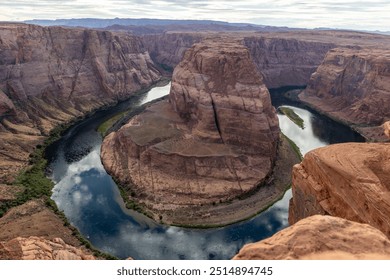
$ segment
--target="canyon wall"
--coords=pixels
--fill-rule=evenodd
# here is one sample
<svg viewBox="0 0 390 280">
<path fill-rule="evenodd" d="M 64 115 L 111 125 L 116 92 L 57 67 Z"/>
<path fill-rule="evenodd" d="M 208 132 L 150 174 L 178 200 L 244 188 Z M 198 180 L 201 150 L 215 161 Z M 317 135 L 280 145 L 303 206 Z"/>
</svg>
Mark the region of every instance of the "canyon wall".
<svg viewBox="0 0 390 280">
<path fill-rule="evenodd" d="M 0 24 L 0 136 L 2 140 L 0 144 L 0 181 L 11 183 L 16 172 L 26 165 L 29 154 L 38 143 L 42 142 L 44 136 L 48 135 L 49 131 L 58 125 L 83 116 L 87 113 L 102 106 L 110 104 L 127 97 L 131 94 L 156 82 L 161 76 L 140 40 L 136 37 L 124 34 L 117 34 L 107 31 L 86 30 L 78 28 L 70 29 L 59 27 L 43 27 L 20 24 Z"/>
<path fill-rule="evenodd" d="M 304 86 L 308 83 L 310 76 L 317 68 L 321 63 L 327 52 L 336 46 L 334 43 L 328 43 L 302 40 L 293 38 L 271 38 L 255 36 L 244 38 L 244 43 L 248 48 L 255 63 L 264 76 L 264 81 L 268 88 L 276 88 L 286 86 Z"/>
<path fill-rule="evenodd" d="M 233 259 L 238 260 L 272 260 L 303 259 L 316 260 L 321 259 L 325 260 L 329 259 L 333 260 L 346 259 L 390 259 L 390 240 L 381 232 L 377 229 L 369 225 L 350 221 L 341 218 L 328 216 L 315 215 L 304 219 L 289 227 L 280 231 L 271 237 L 256 243 L 245 245 Z"/>
<path fill-rule="evenodd" d="M 155 63 L 165 70 L 172 71 L 179 63 L 182 59 L 186 50 L 188 50 L 194 44 L 199 42 L 208 36 L 202 32 L 186 33 L 168 32 L 163 34 L 159 34 L 145 35 L 141 37 L 143 43 L 147 49 L 151 57 Z"/>
<path fill-rule="evenodd" d="M 186 52 L 184 57 L 173 73 L 172 84 L 168 101 L 163 101 L 150 107 L 143 113 L 135 117 L 119 130 L 107 136 L 103 142 L 101 155 L 105 169 L 127 187 L 130 198 L 140 204 L 149 211 L 153 217 L 167 223 L 202 223 L 207 224 L 207 212 L 203 217 L 197 213 L 207 206 L 220 204 L 252 191 L 265 181 L 273 167 L 279 135 L 278 121 L 275 110 L 271 104 L 269 93 L 262 81 L 262 77 L 251 60 L 249 51 L 236 40 L 207 40 L 194 46 Z"/>
<path fill-rule="evenodd" d="M 168 69 L 172 69 L 179 63 L 183 56 L 185 51 L 190 48 L 193 44 L 208 38 L 219 37 L 221 36 L 240 39 L 249 50 L 250 54 L 258 69 L 264 75 L 264 82 L 268 88 L 276 88 L 286 86 L 302 86 L 306 85 L 311 75 L 321 63 L 327 51 L 336 46 L 334 43 L 326 42 L 320 42 L 308 40 L 300 40 L 298 32 L 296 38 L 281 38 L 276 35 L 273 37 L 269 34 L 264 35 L 253 33 L 253 35 L 242 33 L 226 33 L 198 32 L 178 33 L 180 32 L 168 32 L 164 34 L 142 36 L 142 41 L 147 48 L 153 60 L 158 64 Z"/>
<path fill-rule="evenodd" d="M 387 139 L 383 131 L 382 124 L 390 119 L 390 51 L 382 49 L 357 49 L 337 48 L 328 52 L 323 62 L 311 77 L 308 85 L 305 91 L 300 95 L 300 99 L 316 109 L 328 115 L 353 127 L 364 136 L 368 139 L 382 141 Z"/>
</svg>

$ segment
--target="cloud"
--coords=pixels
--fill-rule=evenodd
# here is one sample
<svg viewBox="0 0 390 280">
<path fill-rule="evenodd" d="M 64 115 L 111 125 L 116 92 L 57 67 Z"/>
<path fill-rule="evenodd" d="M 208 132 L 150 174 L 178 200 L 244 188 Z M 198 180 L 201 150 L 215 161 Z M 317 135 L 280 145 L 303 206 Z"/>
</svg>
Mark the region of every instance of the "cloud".
<svg viewBox="0 0 390 280">
<path fill-rule="evenodd" d="M 328 27 L 373 30 L 388 30 L 390 25 L 390 2 L 381 0 L 368 1 L 330 0 L 319 1 L 287 0 L 259 1 L 249 0 L 238 1 L 202 0 L 193 1 L 177 0 L 135 0 L 131 1 L 123 0 L 39 0 L 35 1 L 19 0 L 3 0 L 0 4 L 0 20 L 23 20 L 37 18 L 44 19 L 93 17 L 91 18 L 112 18 L 116 17 L 127 18 L 196 19 L 207 19 L 234 22 L 246 22 L 267 25 L 299 27 L 307 28 L 322 27 Z"/>
</svg>

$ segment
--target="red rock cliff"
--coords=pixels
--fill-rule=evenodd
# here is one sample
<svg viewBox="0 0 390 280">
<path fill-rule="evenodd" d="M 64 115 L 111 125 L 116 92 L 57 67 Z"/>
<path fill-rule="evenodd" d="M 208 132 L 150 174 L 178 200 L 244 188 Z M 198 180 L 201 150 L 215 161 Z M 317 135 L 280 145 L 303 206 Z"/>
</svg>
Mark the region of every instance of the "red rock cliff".
<svg viewBox="0 0 390 280">
<path fill-rule="evenodd" d="M 378 140 L 385 140 L 384 134 L 381 125 L 390 119 L 390 51 L 381 49 L 351 49 L 339 48 L 330 51 L 326 56 L 323 62 L 312 76 L 306 90 L 300 95 L 300 99 L 304 101 L 330 116 L 352 126 L 369 139 Z"/>
<path fill-rule="evenodd" d="M 327 52 L 336 46 L 333 42 L 320 42 L 304 40 L 300 39 L 298 34 L 297 38 L 269 38 L 256 36 L 252 37 L 248 37 L 244 39 L 244 43 L 249 49 L 255 63 L 264 76 L 264 80 L 268 88 L 276 88 L 286 86 L 303 86 L 307 84 L 312 74 L 322 62 Z"/>
<path fill-rule="evenodd" d="M 46 135 L 50 130 L 56 126 L 104 105 L 115 102 L 128 96 L 139 89 L 149 86 L 160 78 L 160 74 L 156 69 L 147 52 L 138 38 L 123 34 L 119 35 L 111 32 L 80 29 L 70 29 L 59 27 L 42 27 L 30 25 L 14 24 L 1 24 L 0 29 L 0 136 L 2 140 L 0 144 L 0 181 L 11 181 L 14 173 L 24 166 L 33 147 L 42 140 L 42 135 Z"/>
<path fill-rule="evenodd" d="M 292 187 L 293 197 L 290 203 L 289 222 L 292 224 L 306 217 L 317 214 L 326 214 L 368 224 L 379 229 L 389 237 L 390 231 L 390 145 L 377 143 L 347 143 L 334 145 L 314 150 L 308 153 L 301 164 L 294 166 Z"/>
<path fill-rule="evenodd" d="M 168 223 L 183 223 L 182 219 L 177 217 L 184 213 L 188 222 L 202 223 L 202 217 L 198 217 L 196 212 L 201 210 L 202 206 L 221 203 L 251 191 L 263 182 L 272 169 L 279 135 L 278 122 L 275 110 L 271 105 L 269 93 L 246 48 L 235 41 L 208 41 L 196 45 L 186 52 L 182 62 L 175 68 L 170 95 L 170 103 L 164 101 L 149 108 L 142 114 L 132 119 L 118 131 L 109 135 L 104 141 L 102 147 L 102 160 L 107 170 L 124 184 L 130 187 L 134 200 L 141 204 L 156 217 Z"/>
<path fill-rule="evenodd" d="M 264 75 L 264 82 L 268 88 L 275 88 L 285 86 L 301 86 L 307 84 L 311 75 L 321 63 L 328 50 L 336 46 L 332 41 L 331 37 L 328 42 L 320 40 L 313 35 L 311 39 L 305 38 L 301 40 L 302 34 L 296 32 L 296 36 L 287 36 L 284 38 L 271 33 L 263 36 L 255 33 L 251 36 L 246 33 L 238 33 L 223 33 L 223 36 L 235 38 L 242 40 L 244 45 L 249 49 L 252 58 L 259 70 Z M 220 36 L 220 34 L 209 32 L 194 32 L 190 33 L 178 32 L 169 32 L 165 34 L 142 36 L 142 40 L 156 63 L 172 69 L 180 62 L 186 50 L 190 48 L 193 44 L 208 38 Z"/>
</svg>

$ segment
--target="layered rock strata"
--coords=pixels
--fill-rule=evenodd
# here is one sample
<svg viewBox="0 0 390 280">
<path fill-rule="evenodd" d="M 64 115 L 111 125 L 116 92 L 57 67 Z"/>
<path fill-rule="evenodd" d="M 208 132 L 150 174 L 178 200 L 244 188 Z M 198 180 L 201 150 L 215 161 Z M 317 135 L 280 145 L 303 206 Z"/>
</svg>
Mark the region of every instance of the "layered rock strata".
<svg viewBox="0 0 390 280">
<path fill-rule="evenodd" d="M 272 170 L 276 152 L 279 135 L 278 121 L 275 110 L 271 105 L 269 93 L 246 48 L 237 42 L 228 40 L 220 42 L 210 40 L 196 45 L 187 51 L 182 61 L 174 70 L 169 101 L 163 101 L 150 107 L 143 113 L 135 117 L 119 130 L 107 136 L 103 142 L 101 156 L 106 170 L 126 186 L 136 202 L 143 205 L 155 218 L 167 223 L 183 223 L 174 217 L 187 212 L 188 222 L 193 218 L 194 223 L 202 223 L 202 217 L 197 216 L 196 211 L 200 211 L 203 206 L 217 204 L 231 200 L 254 190 L 266 180 Z"/>
<path fill-rule="evenodd" d="M 382 124 L 390 119 L 390 51 L 381 49 L 365 49 L 337 48 L 328 52 L 323 62 L 312 76 L 306 90 L 300 95 L 300 99 L 322 112 L 353 127 L 368 139 L 382 141 L 387 139 L 383 132 Z"/>
<path fill-rule="evenodd" d="M 224 33 L 222 36 L 227 37 L 240 39 L 250 52 L 252 59 L 264 77 L 264 82 L 268 88 L 275 88 L 285 86 L 301 86 L 306 85 L 311 75 L 321 63 L 328 50 L 336 46 L 334 43 L 312 41 L 299 39 L 299 32 L 295 38 L 272 38 L 272 35 L 262 36 L 255 34 L 251 36 L 246 33 L 236 33 Z M 211 37 L 221 36 L 221 34 L 209 32 L 167 32 L 169 33 L 142 36 L 142 40 L 150 53 L 153 60 L 165 69 L 173 69 L 182 59 L 185 51 L 194 44 Z"/>
<path fill-rule="evenodd" d="M 141 37 L 144 44 L 150 53 L 152 58 L 156 64 L 162 65 L 167 69 L 173 69 L 181 60 L 185 51 L 190 48 L 193 44 L 208 38 L 223 37 L 239 39 L 249 49 L 252 58 L 258 68 L 264 75 L 264 82 L 268 88 L 276 88 L 286 86 L 304 86 L 308 84 L 311 74 L 314 73 L 325 57 L 328 51 L 334 48 L 341 47 L 347 47 L 353 50 L 357 50 L 361 48 L 380 49 L 388 49 L 390 42 L 389 36 L 358 32 L 336 31 L 302 31 L 278 32 L 202 32 L 175 32 L 171 31 L 163 34 L 147 35 Z"/>
<path fill-rule="evenodd" d="M 236 260 L 261 260 L 310 259 L 390 259 L 390 240 L 381 232 L 377 229 L 369 225 L 357 223 L 336 217 L 316 215 L 304 219 L 293 225 L 277 233 L 271 237 L 256 243 L 245 245 L 234 258 Z"/>
<path fill-rule="evenodd" d="M 82 250 L 66 244 L 61 238 L 56 238 L 51 241 L 40 237 L 32 236 L 28 238 L 19 237 L 6 242 L 0 242 L 0 259 L 3 260 L 95 260 L 94 256 Z"/>
<path fill-rule="evenodd" d="M 0 24 L 0 140 L 0 181 L 11 182 L 15 173 L 26 164 L 29 154 L 37 144 L 41 142 L 51 129 L 61 124 L 82 116 L 91 111 L 125 98 L 136 91 L 149 86 L 159 79 L 160 75 L 139 39 L 133 36 L 102 31 L 79 29 L 70 29 L 59 27 L 43 27 L 19 24 Z"/>
<path fill-rule="evenodd" d="M 348 143 L 344 144 L 338 144 L 314 150 L 306 154 L 301 164 L 294 166 L 292 187 L 293 195 L 290 205 L 289 222 L 292 224 L 306 217 L 317 214 L 326 214 L 339 217 L 358 222 L 365 223 L 377 228 L 389 237 L 390 231 L 390 145 L 381 143 Z"/>
<path fill-rule="evenodd" d="M 285 86 L 303 86 L 307 85 L 311 75 L 322 62 L 327 52 L 336 46 L 333 42 L 321 42 L 302 40 L 295 38 L 271 38 L 254 36 L 244 38 L 244 43 L 248 48 L 255 63 L 258 68 L 264 76 L 264 81 L 268 88 L 277 88 Z"/>
<path fill-rule="evenodd" d="M 154 62 L 162 68 L 167 71 L 172 71 L 179 63 L 182 59 L 184 55 L 185 51 L 192 47 L 196 43 L 198 43 L 207 37 L 206 33 L 196 32 L 187 33 L 183 32 L 168 32 L 163 34 L 157 34 L 145 35 L 141 37 L 143 43 L 147 49 L 150 55 Z"/>
</svg>

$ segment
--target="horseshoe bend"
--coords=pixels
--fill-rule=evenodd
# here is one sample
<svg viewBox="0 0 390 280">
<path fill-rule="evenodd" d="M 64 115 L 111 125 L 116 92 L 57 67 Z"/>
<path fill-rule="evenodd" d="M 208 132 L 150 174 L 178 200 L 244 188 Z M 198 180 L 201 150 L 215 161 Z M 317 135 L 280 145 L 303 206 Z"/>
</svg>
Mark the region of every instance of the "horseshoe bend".
<svg viewBox="0 0 390 280">
<path fill-rule="evenodd" d="M 123 127 L 107 136 L 102 144 L 101 155 L 104 166 L 124 188 L 129 198 L 142 207 L 147 214 L 164 223 L 192 226 L 204 226 L 228 224 L 254 215 L 270 205 L 284 193 L 289 183 L 289 175 L 272 185 L 275 162 L 280 169 L 281 161 L 293 164 L 298 158 L 280 134 L 275 108 L 271 104 L 270 96 L 262 78 L 251 58 L 248 49 L 238 41 L 230 39 L 210 40 L 196 44 L 186 52 L 182 60 L 174 71 L 168 100 L 164 100 L 147 108 L 143 113 L 132 118 Z M 257 200 L 248 201 L 239 198 L 255 193 Z"/>
<path fill-rule="evenodd" d="M 244 248 L 236 258 L 370 258 L 390 258 L 389 200 L 390 74 L 389 36 L 359 32 L 307 30 L 279 32 L 169 32 L 137 36 L 126 32 L 83 28 L 47 27 L 17 23 L 1 23 L 0 31 L 0 258 L 37 258 L 72 259 L 110 258 L 90 249 L 91 244 L 106 252 L 107 244 L 128 248 L 123 255 L 112 253 L 117 257 L 153 258 L 157 255 L 141 255 L 140 251 L 160 251 L 157 257 L 178 258 L 231 258 L 246 243 L 274 236 Z M 305 90 L 288 93 L 298 107 L 291 110 L 299 115 L 307 105 L 323 115 L 306 114 L 303 129 L 290 122 L 291 127 L 302 133 L 295 140 L 309 143 L 304 160 L 296 165 L 300 160 L 284 136 L 283 117 L 273 107 L 270 100 L 286 94 L 266 89 L 306 85 Z M 53 202 L 53 181 L 65 194 L 62 199 L 72 207 L 79 202 L 98 220 L 88 220 L 100 238 L 110 242 L 103 245 L 79 239 L 87 235 L 80 226 L 71 227 L 73 217 L 61 214 L 63 204 Z M 68 147 L 63 149 L 65 165 L 58 168 L 63 185 L 58 183 L 57 177 L 47 178 L 46 151 L 49 134 L 79 120 L 70 130 L 87 130 L 86 135 L 76 132 L 67 140 L 68 135 L 57 133 Z M 165 68 L 174 68 L 169 96 L 143 109 L 128 98 L 142 96 L 138 92 L 154 85 L 167 73 Z M 191 254 L 164 255 L 168 250 L 145 249 L 142 240 L 147 230 L 160 244 L 167 230 L 175 243 L 187 245 L 189 239 L 213 240 L 209 243 L 191 242 Z M 122 117 L 105 138 L 100 151 L 101 135 L 95 130 L 109 115 L 94 119 L 93 111 L 111 106 L 113 116 L 118 117 L 115 110 L 127 101 L 126 105 L 138 115 Z M 282 197 L 292 180 L 293 199 L 288 207 L 289 192 L 283 197 L 284 209 L 275 207 L 276 225 L 260 214 L 255 217 L 262 228 L 248 220 L 228 227 L 204 230 L 170 227 L 163 224 L 197 227 L 212 227 L 230 224 L 254 216 Z M 320 122 L 324 115 L 353 128 L 368 140 L 385 143 L 345 143 L 316 149 L 323 145 L 355 141 L 350 130 L 333 130 L 328 121 Z M 157 223 L 138 213 L 133 214 L 142 222 L 153 224 L 146 230 L 121 225 L 134 217 L 120 207 L 118 185 L 128 206 L 153 218 Z M 131 234 L 133 242 L 141 244 L 140 248 L 128 243 L 128 235 L 109 235 L 103 230 Z M 215 245 L 222 235 L 206 235 L 216 230 L 233 237 Z M 83 172 L 96 177 L 91 186 L 79 175 Z M 87 220 L 87 215 L 77 207 L 76 220 Z M 105 190 L 99 195 L 88 193 L 93 187 Z M 215 251 L 227 244 L 229 248 L 219 255 Z M 105 203 L 115 190 L 111 204 Z M 341 256 L 330 252 L 343 249 Z M 120 219 L 106 222 L 117 215 Z M 378 241 L 371 247 L 370 239 Z M 238 234 L 235 230 L 245 223 Z M 83 127 L 84 121 L 93 125 Z M 115 178 L 117 186 L 107 173 Z M 250 228 L 252 236 L 245 235 Z"/>
</svg>

